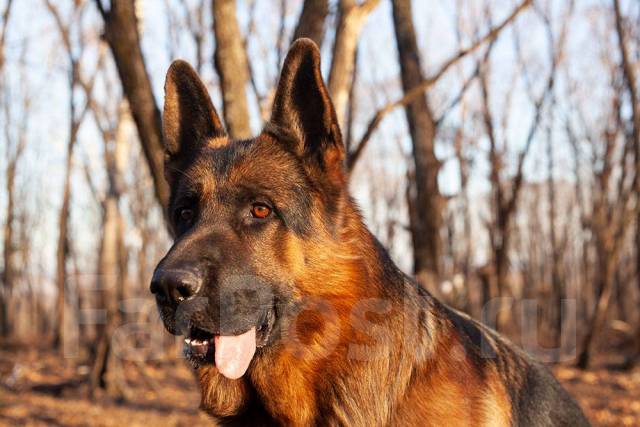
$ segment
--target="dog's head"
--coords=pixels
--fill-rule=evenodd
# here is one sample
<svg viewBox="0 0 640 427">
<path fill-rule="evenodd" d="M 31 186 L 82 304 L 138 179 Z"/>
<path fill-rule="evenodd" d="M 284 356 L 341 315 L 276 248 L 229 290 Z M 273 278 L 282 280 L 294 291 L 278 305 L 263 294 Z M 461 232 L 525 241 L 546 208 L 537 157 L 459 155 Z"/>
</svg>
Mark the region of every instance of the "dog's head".
<svg viewBox="0 0 640 427">
<path fill-rule="evenodd" d="M 279 325 L 304 292 L 295 283 L 310 261 L 302 243 L 335 235 L 345 199 L 344 149 L 333 106 L 321 76 L 319 50 L 312 41 L 302 39 L 293 44 L 286 58 L 275 95 L 271 119 L 261 134 L 254 139 L 237 141 L 228 138 L 205 87 L 194 70 L 184 61 L 175 61 L 166 76 L 163 127 L 166 151 L 165 174 L 171 189 L 168 217 L 175 239 L 173 246 L 157 266 L 151 284 L 166 328 L 172 333 L 184 335 L 187 355 L 198 364 L 215 363 L 222 374 L 230 378 L 238 378 L 244 374 L 257 348 L 270 345 L 276 338 Z"/>
</svg>

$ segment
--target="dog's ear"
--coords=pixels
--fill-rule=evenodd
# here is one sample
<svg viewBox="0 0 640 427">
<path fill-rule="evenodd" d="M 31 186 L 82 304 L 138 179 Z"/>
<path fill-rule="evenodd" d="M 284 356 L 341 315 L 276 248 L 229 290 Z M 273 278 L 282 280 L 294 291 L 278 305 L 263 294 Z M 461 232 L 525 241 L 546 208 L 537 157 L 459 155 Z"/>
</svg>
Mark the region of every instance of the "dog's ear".
<svg viewBox="0 0 640 427">
<path fill-rule="evenodd" d="M 338 123 L 333 105 L 321 74 L 319 49 L 313 41 L 302 38 L 293 43 L 284 62 L 274 100 L 271 118 L 265 130 L 268 133 L 273 133 L 294 152 L 306 160 L 311 160 L 325 172 L 329 172 L 334 175 L 343 175 L 344 148 Z"/>
<path fill-rule="evenodd" d="M 165 83 L 165 99 L 163 115 L 163 129 L 165 149 L 168 156 L 168 161 L 177 160 L 186 160 L 202 144 L 206 143 L 210 138 L 225 137 L 225 132 L 205 86 L 194 69 L 186 62 L 182 60 L 177 60 L 172 63 L 167 72 Z"/>
</svg>

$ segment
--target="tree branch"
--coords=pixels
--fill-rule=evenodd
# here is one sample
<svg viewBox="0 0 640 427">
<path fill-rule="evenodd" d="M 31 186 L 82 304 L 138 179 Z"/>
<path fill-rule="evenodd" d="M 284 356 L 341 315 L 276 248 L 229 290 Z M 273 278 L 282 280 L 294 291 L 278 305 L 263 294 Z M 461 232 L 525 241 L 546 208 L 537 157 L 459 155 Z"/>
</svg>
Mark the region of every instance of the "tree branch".
<svg viewBox="0 0 640 427">
<path fill-rule="evenodd" d="M 531 5 L 532 0 L 523 0 L 512 12 L 510 15 L 481 38 L 471 45 L 465 48 L 461 49 L 441 65 L 441 67 L 432 75 L 410 90 L 401 98 L 386 105 L 379 109 L 370 121 L 364 134 L 353 152 L 349 153 L 347 160 L 347 166 L 348 170 L 352 170 L 372 136 L 382 121 L 387 115 L 398 107 L 405 106 L 421 95 L 430 88 L 455 64 L 469 54 L 473 52 L 486 43 L 497 38 L 501 31 L 506 27 L 525 9 Z"/>
<path fill-rule="evenodd" d="M 13 2 L 13 0 L 8 0 L 4 10 L 2 13 L 2 28 L 0 32 L 0 71 L 3 67 L 4 63 L 4 47 L 5 43 L 8 24 L 9 19 Z"/>
</svg>

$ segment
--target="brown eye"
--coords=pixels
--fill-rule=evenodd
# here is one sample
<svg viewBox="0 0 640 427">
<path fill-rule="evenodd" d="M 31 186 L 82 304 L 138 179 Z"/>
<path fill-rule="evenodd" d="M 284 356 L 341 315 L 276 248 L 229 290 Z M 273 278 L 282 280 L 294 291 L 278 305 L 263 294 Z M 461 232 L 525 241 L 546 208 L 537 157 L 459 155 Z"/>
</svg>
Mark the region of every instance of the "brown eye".
<svg viewBox="0 0 640 427">
<path fill-rule="evenodd" d="M 251 209 L 251 213 L 254 218 L 262 219 L 266 218 L 270 215 L 271 211 L 270 207 L 264 204 L 258 203 L 256 203 L 252 205 Z"/>
<path fill-rule="evenodd" d="M 181 221 L 188 222 L 192 220 L 194 215 L 194 213 L 192 209 L 181 209 L 179 213 L 179 217 Z"/>
</svg>

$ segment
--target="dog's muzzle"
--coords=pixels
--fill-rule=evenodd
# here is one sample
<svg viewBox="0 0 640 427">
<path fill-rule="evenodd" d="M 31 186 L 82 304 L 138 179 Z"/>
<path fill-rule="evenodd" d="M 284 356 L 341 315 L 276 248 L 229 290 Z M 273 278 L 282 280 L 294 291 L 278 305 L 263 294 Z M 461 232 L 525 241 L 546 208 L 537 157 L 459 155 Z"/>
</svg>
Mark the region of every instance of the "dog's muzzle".
<svg viewBox="0 0 640 427">
<path fill-rule="evenodd" d="M 269 285 L 253 276 L 239 276 L 228 278 L 213 286 L 206 283 L 198 269 L 166 269 L 159 266 L 154 273 L 150 288 L 156 299 L 166 329 L 173 334 L 185 336 L 185 355 L 194 365 L 214 364 L 224 376 L 236 380 L 246 372 L 257 348 L 267 344 L 275 321 L 274 299 Z"/>
</svg>

